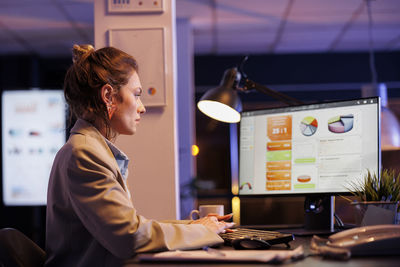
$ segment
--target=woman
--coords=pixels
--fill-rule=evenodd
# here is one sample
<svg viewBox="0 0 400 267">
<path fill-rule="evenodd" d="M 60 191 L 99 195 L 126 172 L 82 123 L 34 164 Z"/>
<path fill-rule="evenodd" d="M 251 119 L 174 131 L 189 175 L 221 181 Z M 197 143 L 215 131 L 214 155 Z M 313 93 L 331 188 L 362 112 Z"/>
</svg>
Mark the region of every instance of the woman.
<svg viewBox="0 0 400 267">
<path fill-rule="evenodd" d="M 197 248 L 207 245 L 219 244 L 223 241 L 217 234 L 233 225 L 220 220 L 227 218 L 210 216 L 196 221 L 177 221 L 170 223 L 150 220 L 138 215 L 131 201 L 126 181 L 128 157 L 112 143 L 119 134 L 133 135 L 145 110 L 140 98 L 142 90 L 138 74 L 138 65 L 133 57 L 113 47 L 107 47 L 95 51 L 91 45 L 73 45 L 73 64 L 67 72 L 64 85 L 64 94 L 70 110 L 70 115 L 78 120 L 71 130 L 69 139 L 56 155 L 50 177 L 48 191 L 46 234 L 46 249 L 47 257 L 46 266 L 117 266 L 138 252 Z"/>
</svg>

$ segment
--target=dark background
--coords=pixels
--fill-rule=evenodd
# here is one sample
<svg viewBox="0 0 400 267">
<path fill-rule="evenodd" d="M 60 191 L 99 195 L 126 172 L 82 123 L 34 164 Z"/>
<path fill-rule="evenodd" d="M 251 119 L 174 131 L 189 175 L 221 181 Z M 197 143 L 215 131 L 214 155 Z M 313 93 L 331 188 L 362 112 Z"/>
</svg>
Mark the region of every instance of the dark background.
<svg viewBox="0 0 400 267">
<path fill-rule="evenodd" d="M 371 83 L 370 57 L 368 53 L 342 53 L 320 54 L 312 54 L 278 55 L 250 55 L 245 65 L 244 70 L 249 79 L 268 86 L 273 89 L 278 88 L 284 93 L 306 103 L 320 102 L 337 100 L 361 98 L 361 85 Z M 196 126 L 197 144 L 200 148 L 200 153 L 197 157 L 197 192 L 198 204 L 224 204 L 230 212 L 232 195 L 230 182 L 229 125 L 210 119 L 196 109 Z M 247 225 L 259 224 L 264 225 L 295 225 L 302 225 L 304 221 L 304 195 L 290 196 L 252 197 L 241 198 L 241 223 Z M 215 56 L 210 55 L 195 57 L 195 79 L 197 88 L 196 103 L 206 89 L 219 84 L 225 70 L 236 66 L 242 59 L 244 55 L 226 56 Z M 375 59 L 378 78 L 378 82 L 400 81 L 400 53 L 376 53 Z M 241 93 L 244 110 L 280 106 L 284 105 L 265 95 L 256 92 L 252 92 L 247 94 Z M 354 223 L 354 210 L 343 197 L 337 196 L 335 200 L 335 210 L 345 223 Z M 400 90 L 396 87 L 388 88 L 389 108 L 400 118 Z M 400 155 L 398 151 L 383 151 L 382 156 L 382 167 L 398 170 L 398 159 Z M 349 194 L 345 194 L 347 198 L 353 199 Z"/>
</svg>

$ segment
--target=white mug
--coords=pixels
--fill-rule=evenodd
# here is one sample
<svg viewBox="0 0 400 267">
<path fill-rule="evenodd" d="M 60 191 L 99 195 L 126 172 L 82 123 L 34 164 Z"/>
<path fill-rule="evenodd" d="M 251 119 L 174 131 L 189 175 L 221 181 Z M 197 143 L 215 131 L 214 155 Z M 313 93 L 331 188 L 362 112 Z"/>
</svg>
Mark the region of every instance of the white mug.
<svg viewBox="0 0 400 267">
<path fill-rule="evenodd" d="M 192 210 L 189 216 L 190 218 L 190 219 L 194 220 L 196 219 L 192 217 L 195 213 L 200 218 L 204 217 L 211 213 L 214 214 L 218 214 L 216 215 L 223 216 L 224 214 L 224 205 L 200 205 L 199 208 L 199 210 Z"/>
</svg>

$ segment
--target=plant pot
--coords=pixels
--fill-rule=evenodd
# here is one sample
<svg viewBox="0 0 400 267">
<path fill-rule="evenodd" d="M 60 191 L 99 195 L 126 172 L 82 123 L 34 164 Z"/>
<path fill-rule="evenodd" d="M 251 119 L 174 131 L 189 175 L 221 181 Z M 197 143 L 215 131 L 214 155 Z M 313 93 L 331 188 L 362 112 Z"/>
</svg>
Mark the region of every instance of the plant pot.
<svg viewBox="0 0 400 267">
<path fill-rule="evenodd" d="M 397 210 L 399 202 L 373 201 L 366 201 L 364 202 L 354 202 L 350 204 L 354 206 L 355 211 L 354 216 L 355 214 L 355 219 L 357 226 L 363 226 L 383 224 L 399 224 Z"/>
</svg>

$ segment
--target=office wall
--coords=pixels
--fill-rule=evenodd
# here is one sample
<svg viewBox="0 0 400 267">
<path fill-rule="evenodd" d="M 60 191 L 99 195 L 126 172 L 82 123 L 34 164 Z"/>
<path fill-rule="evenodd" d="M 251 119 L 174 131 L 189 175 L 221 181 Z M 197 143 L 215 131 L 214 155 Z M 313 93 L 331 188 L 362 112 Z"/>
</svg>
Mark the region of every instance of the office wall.
<svg viewBox="0 0 400 267">
<path fill-rule="evenodd" d="M 177 22 L 177 69 L 178 78 L 177 87 L 177 100 L 179 152 L 179 174 L 180 196 L 180 208 L 181 218 L 185 219 L 195 207 L 195 193 L 192 189 L 193 179 L 195 175 L 195 161 L 192 155 L 191 147 L 194 143 L 195 135 L 195 126 L 194 115 L 196 107 L 194 101 L 194 68 L 193 64 L 194 54 L 193 39 L 192 32 L 193 30 L 189 19 L 178 19 Z"/>
<path fill-rule="evenodd" d="M 107 36 L 110 29 L 125 29 L 164 28 L 164 32 L 165 92 L 166 101 L 165 106 L 153 107 L 148 107 L 140 122 L 137 133 L 133 136 L 120 136 L 115 144 L 126 153 L 130 159 L 128 184 L 131 192 L 134 205 L 140 214 L 152 219 L 175 219 L 180 217 L 179 210 L 178 154 L 177 149 L 176 91 L 175 26 L 175 0 L 164 0 L 164 13 L 147 13 L 109 14 L 105 5 L 105 1 L 95 1 L 95 47 L 98 48 L 109 45 Z M 152 40 L 141 40 L 141 44 L 126 44 L 134 46 L 136 45 L 145 46 L 147 41 L 149 45 Z M 139 55 L 143 58 L 153 56 L 148 51 L 149 55 Z"/>
</svg>

